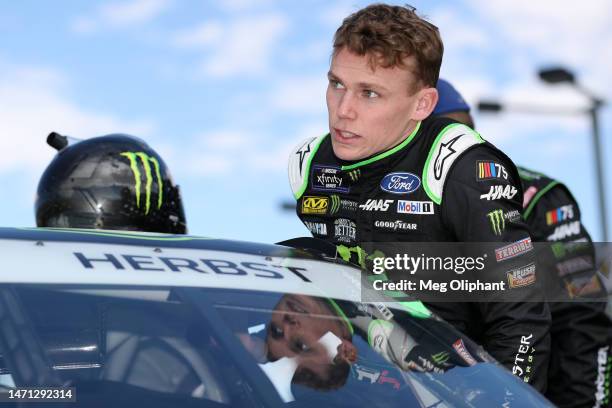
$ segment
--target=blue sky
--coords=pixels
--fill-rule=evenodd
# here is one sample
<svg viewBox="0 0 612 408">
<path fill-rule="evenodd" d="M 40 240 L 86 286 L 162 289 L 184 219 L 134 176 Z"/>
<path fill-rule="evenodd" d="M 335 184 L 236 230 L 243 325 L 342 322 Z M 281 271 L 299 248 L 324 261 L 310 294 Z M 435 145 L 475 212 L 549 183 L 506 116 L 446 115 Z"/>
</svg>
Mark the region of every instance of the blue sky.
<svg viewBox="0 0 612 408">
<path fill-rule="evenodd" d="M 117 132 L 130 133 L 145 139 L 163 155 L 182 191 L 191 234 L 267 242 L 308 234 L 294 214 L 280 211 L 280 202 L 290 199 L 285 162 L 292 147 L 306 137 L 325 133 L 327 122 L 324 97 L 332 35 L 342 18 L 369 2 L 241 0 L 211 1 L 180 0 L 70 1 L 45 2 L 27 0 L 0 4 L 0 131 L 3 155 L 0 165 L 0 184 L 3 188 L 0 226 L 33 226 L 33 205 L 38 179 L 54 153 L 44 142 L 50 130 L 82 138 Z M 581 82 L 604 98 L 612 101 L 612 47 L 612 4 L 605 0 L 589 0 L 578 5 L 568 1 L 503 0 L 486 2 L 466 0 L 449 2 L 413 1 L 414 6 L 440 28 L 446 49 L 441 75 L 455 84 L 471 103 L 481 98 L 494 98 L 516 105 L 525 104 L 568 108 L 588 106 L 586 100 L 567 86 L 547 86 L 537 80 L 536 69 L 558 63 L 573 69 Z M 474 115 L 481 135 L 508 153 L 515 162 L 547 173 L 567 183 L 577 197 L 587 226 L 596 240 L 600 236 L 589 127 L 586 115 L 564 116 L 509 113 L 498 115 Z M 612 109 L 604 107 L 601 122 L 609 205 L 612 209 Z"/>
</svg>

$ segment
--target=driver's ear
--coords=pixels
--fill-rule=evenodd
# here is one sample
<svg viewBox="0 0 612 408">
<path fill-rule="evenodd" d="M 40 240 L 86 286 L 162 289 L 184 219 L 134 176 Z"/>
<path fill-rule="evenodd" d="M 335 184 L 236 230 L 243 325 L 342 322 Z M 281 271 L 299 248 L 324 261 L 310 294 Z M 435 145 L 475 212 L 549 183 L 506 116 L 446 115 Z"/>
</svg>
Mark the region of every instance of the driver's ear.
<svg viewBox="0 0 612 408">
<path fill-rule="evenodd" d="M 423 120 L 429 116 L 433 111 L 438 101 L 438 93 L 436 88 L 429 87 L 431 88 L 424 88 L 417 92 L 417 105 L 413 115 L 413 120 Z"/>
</svg>

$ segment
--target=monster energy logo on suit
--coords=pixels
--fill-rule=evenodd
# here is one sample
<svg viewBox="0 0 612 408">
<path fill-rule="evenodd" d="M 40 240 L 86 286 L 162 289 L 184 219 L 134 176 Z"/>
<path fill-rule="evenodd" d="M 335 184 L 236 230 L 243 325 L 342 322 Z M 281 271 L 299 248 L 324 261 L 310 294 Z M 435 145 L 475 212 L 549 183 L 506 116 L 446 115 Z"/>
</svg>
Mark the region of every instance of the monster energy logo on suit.
<svg viewBox="0 0 612 408">
<path fill-rule="evenodd" d="M 493 231 L 495 235 L 501 235 L 505 228 L 505 223 L 503 211 L 504 210 L 498 209 L 488 213 L 487 216 L 488 217 Z"/>
<path fill-rule="evenodd" d="M 352 181 L 355 182 L 358 180 L 361 174 L 361 170 L 359 169 L 355 169 L 357 170 L 352 170 L 348 172 L 348 174 Z"/>
<path fill-rule="evenodd" d="M 134 175 L 135 183 L 136 203 L 138 208 L 140 208 L 141 194 L 141 181 L 142 175 L 139 167 L 141 163 L 144 171 L 145 181 L 145 214 L 149 213 L 151 205 L 151 190 L 153 183 L 153 177 L 151 165 L 152 162 L 158 187 L 157 209 L 161 208 L 163 200 L 163 183 L 160 171 L 159 163 L 157 159 L 143 152 L 124 152 L 120 154 L 130 160 L 130 167 Z"/>
<path fill-rule="evenodd" d="M 448 352 L 442 352 L 435 354 L 431 355 L 432 360 L 437 364 L 441 365 L 442 364 L 446 363 L 449 360 L 450 356 Z"/>
<path fill-rule="evenodd" d="M 497 209 L 488 213 L 487 216 L 488 217 L 493 231 L 495 235 L 501 235 L 505 228 L 505 222 L 515 223 L 515 222 L 519 221 L 521 216 L 519 210 L 512 210 L 505 212 L 501 209 Z"/>
<path fill-rule="evenodd" d="M 350 211 L 356 211 L 358 208 L 358 204 L 357 202 L 345 199 L 341 199 L 340 196 L 334 194 L 330 196 L 331 203 L 329 209 L 329 214 L 334 215 L 338 213 L 340 209 Z"/>
</svg>

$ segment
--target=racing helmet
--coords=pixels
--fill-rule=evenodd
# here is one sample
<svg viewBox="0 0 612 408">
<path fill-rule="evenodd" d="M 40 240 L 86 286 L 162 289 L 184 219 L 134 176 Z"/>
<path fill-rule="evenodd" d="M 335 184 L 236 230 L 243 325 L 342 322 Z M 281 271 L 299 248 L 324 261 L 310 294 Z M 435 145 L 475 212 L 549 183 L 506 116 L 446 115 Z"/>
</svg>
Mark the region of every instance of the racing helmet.
<svg viewBox="0 0 612 408">
<path fill-rule="evenodd" d="M 145 142 L 135 137 L 123 134 L 113 134 L 76 141 L 52 132 L 46 141 L 59 151 L 44 172 L 39 182 L 35 204 L 36 223 L 38 227 L 74 228 L 124 230 L 182 234 L 187 232 L 185 216 L 178 186 L 173 181 L 166 165 L 160 156 Z"/>
</svg>

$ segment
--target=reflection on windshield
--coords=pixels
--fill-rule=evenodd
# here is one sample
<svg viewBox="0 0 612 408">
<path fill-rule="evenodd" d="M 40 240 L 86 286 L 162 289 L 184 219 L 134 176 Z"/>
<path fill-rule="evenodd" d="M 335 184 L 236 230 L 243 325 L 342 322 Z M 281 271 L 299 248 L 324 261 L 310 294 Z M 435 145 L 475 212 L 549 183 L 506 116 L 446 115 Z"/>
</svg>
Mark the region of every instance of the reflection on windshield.
<svg viewBox="0 0 612 408">
<path fill-rule="evenodd" d="M 344 406 L 353 404 L 361 406 L 439 406 L 484 406 L 526 404 L 530 406 L 549 406 L 543 399 L 491 360 L 484 350 L 446 324 L 434 318 L 415 317 L 396 308 L 392 310 L 381 304 L 365 304 L 294 294 L 249 294 L 229 291 L 225 297 L 216 297 L 214 303 L 243 345 L 257 361 L 284 401 L 306 402 L 308 406 L 320 403 L 326 406 Z M 226 302 L 227 297 L 232 299 L 231 305 Z"/>
<path fill-rule="evenodd" d="M 350 370 L 350 364 L 357 360 L 357 348 L 351 343 L 352 329 L 349 322 L 338 318 L 333 309 L 331 301 L 304 295 L 285 295 L 280 300 L 272 312 L 270 321 L 267 326 L 264 342 L 259 343 L 256 337 L 238 334 L 243 344 L 254 356 L 259 361 L 267 360 L 261 366 L 269 377 L 283 399 L 287 402 L 293 400 L 290 390 L 290 383 L 305 385 L 319 390 L 338 389 L 346 383 Z"/>
<path fill-rule="evenodd" d="M 21 346 L 32 359 L 37 356 L 40 365 L 25 365 L 3 347 L 0 373 L 11 377 L 4 386 L 39 386 L 51 380 L 77 387 L 77 403 L 73 406 L 135 406 L 170 407 L 265 406 L 285 402 L 298 406 L 438 407 L 549 406 L 540 396 L 495 363 L 487 362 L 487 355 L 477 346 L 445 323 L 426 315 L 415 316 L 402 309 L 402 305 L 366 304 L 306 295 L 219 289 L 183 289 L 165 291 L 114 287 L 88 288 L 24 286 L 17 286 L 10 313 L 0 319 L 0 324 L 21 322 L 19 336 L 38 340 L 20 341 Z M 46 369 L 50 371 L 43 382 L 31 383 L 26 374 Z M 8 344 L 10 332 L 0 329 L 0 345 Z M 206 301 L 195 308 L 192 297 Z M 5 289 L 0 285 L 0 310 Z"/>
</svg>

